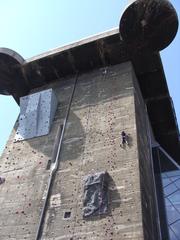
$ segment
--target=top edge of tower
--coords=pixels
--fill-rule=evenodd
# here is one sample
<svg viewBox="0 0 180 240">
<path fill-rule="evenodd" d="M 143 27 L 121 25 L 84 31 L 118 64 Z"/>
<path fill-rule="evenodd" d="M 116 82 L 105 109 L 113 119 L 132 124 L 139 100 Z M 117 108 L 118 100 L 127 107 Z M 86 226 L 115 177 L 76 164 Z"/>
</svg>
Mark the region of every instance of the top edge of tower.
<svg viewBox="0 0 180 240">
<path fill-rule="evenodd" d="M 72 49 L 79 46 L 90 43 L 91 42 L 97 41 L 97 40 L 112 36 L 112 35 L 119 34 L 119 30 L 118 27 L 116 27 L 111 29 L 95 34 L 91 35 L 87 37 L 85 37 L 76 41 L 74 41 L 64 45 L 51 49 L 45 52 L 29 58 L 27 60 L 26 58 L 26 63 L 32 62 L 40 59 L 46 57 L 50 57 L 56 54 L 62 53 L 64 51 L 68 51 L 66 50 Z"/>
</svg>

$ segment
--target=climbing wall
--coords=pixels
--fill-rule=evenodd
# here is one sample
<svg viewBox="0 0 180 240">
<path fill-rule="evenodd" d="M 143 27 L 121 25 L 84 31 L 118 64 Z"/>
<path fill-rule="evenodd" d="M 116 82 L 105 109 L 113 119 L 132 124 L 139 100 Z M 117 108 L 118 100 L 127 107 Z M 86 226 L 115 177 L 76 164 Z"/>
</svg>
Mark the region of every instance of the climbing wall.
<svg viewBox="0 0 180 240">
<path fill-rule="evenodd" d="M 87 74 L 79 75 L 65 133 L 62 150 L 60 157 L 60 166 L 55 178 L 49 204 L 44 227 L 43 238 L 47 240 L 52 239 L 78 240 L 83 239 L 103 240 L 104 239 L 110 240 L 129 239 L 138 240 L 143 239 L 140 192 L 139 169 L 137 146 L 135 114 L 134 97 L 134 91 L 132 77 L 132 67 L 130 63 L 125 63 L 120 65 L 104 69 L 100 69 Z M 94 174 L 102 171 L 106 171 L 110 174 L 109 187 L 109 212 L 104 215 L 83 218 L 84 177 L 90 174 Z M 120 146 L 121 141 L 120 134 L 123 129 L 129 136 L 129 145 L 122 148 Z M 58 113 L 61 114 L 61 108 Z"/>
<path fill-rule="evenodd" d="M 42 240 L 79 240 L 83 239 L 102 240 L 143 240 L 143 230 L 140 186 L 139 155 L 137 143 L 137 135 L 135 109 L 133 69 L 131 63 L 127 62 L 122 64 L 97 70 L 78 76 L 77 82 L 68 118 L 59 159 L 60 164 L 52 185 L 42 233 Z M 47 166 L 52 156 L 54 142 L 58 127 L 62 124 L 67 112 L 69 101 L 75 81 L 75 76 L 46 86 L 42 90 L 52 88 L 55 92 L 59 102 L 52 128 L 48 135 L 14 143 L 14 137 L 17 123 L 10 137 L 6 147 L 0 160 L 0 175 L 5 178 L 5 182 L 0 185 L 0 240 L 15 239 L 35 239 L 41 212 L 46 193 L 50 171 Z M 108 192 L 109 199 L 108 210 L 106 214 L 83 218 L 84 180 L 87 175 L 107 171 L 109 175 Z M 121 139 L 120 135 L 123 130 L 128 134 L 129 146 L 120 147 Z"/>
<path fill-rule="evenodd" d="M 12 240 L 35 239 L 36 232 L 38 228 L 38 224 L 40 217 L 41 208 L 42 208 L 46 192 L 49 175 L 49 170 L 47 170 L 48 164 L 52 157 L 53 147 L 58 125 L 62 122 L 65 116 L 67 105 L 72 89 L 74 79 L 68 79 L 67 83 L 63 81 L 54 85 L 58 92 L 64 92 L 60 95 L 60 101 L 61 113 L 56 112 L 55 118 L 50 132 L 48 135 L 18 142 L 15 142 L 15 134 L 17 129 L 18 123 L 16 123 L 2 155 L 0 159 L 0 176 L 5 178 L 5 182 L 0 185 L 0 240 L 6 240 L 10 239 Z M 52 86 L 46 86 L 47 90 Z M 44 89 L 38 89 L 34 91 L 39 91 Z"/>
</svg>

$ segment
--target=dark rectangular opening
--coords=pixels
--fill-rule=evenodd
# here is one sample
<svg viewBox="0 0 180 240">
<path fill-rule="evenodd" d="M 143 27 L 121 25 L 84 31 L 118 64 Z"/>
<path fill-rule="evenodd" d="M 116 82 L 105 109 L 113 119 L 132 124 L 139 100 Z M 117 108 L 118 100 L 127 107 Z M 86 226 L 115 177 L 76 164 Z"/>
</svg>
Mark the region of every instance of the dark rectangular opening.
<svg viewBox="0 0 180 240">
<path fill-rule="evenodd" d="M 68 211 L 64 213 L 64 219 L 69 219 L 71 217 L 71 213 L 72 212 Z"/>
</svg>

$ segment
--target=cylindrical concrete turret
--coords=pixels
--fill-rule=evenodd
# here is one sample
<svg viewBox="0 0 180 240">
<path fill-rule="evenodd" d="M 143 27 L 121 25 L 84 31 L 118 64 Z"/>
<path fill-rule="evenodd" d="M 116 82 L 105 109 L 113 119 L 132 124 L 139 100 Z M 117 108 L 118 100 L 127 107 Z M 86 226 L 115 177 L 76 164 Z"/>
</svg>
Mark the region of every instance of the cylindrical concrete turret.
<svg viewBox="0 0 180 240">
<path fill-rule="evenodd" d="M 159 51 L 167 47 L 172 41 L 175 37 L 178 27 L 178 18 L 175 10 L 171 3 L 167 0 L 137 0 L 127 7 L 121 18 L 119 27 L 120 31 L 120 35 L 124 42 L 133 47 L 137 49 L 135 50 Z"/>
<path fill-rule="evenodd" d="M 14 51 L 10 49 L 4 48 L 0 48 L 0 94 L 8 95 L 12 95 L 18 104 L 19 102 L 19 98 L 27 94 L 29 90 L 24 78 L 21 70 L 21 66 L 24 62 L 25 61 L 19 54 Z"/>
</svg>

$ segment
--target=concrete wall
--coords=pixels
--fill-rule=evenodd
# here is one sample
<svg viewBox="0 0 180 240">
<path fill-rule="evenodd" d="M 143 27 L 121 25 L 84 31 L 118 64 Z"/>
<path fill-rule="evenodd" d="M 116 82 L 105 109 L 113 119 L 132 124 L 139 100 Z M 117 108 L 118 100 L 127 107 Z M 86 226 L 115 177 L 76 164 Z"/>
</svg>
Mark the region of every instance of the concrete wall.
<svg viewBox="0 0 180 240">
<path fill-rule="evenodd" d="M 135 100 L 136 122 L 137 133 L 138 147 L 139 161 L 140 173 L 141 193 L 141 197 L 143 217 L 143 224 L 144 238 L 147 240 L 156 240 L 160 239 L 160 231 L 159 218 L 157 206 L 157 202 L 155 186 L 155 180 L 153 167 L 152 152 L 151 145 L 155 140 L 153 134 L 147 114 L 146 107 L 138 86 L 135 75 L 133 73 L 134 77 Z"/>
<path fill-rule="evenodd" d="M 77 83 L 64 137 L 62 149 L 60 156 L 60 165 L 53 183 L 50 199 L 47 211 L 42 240 L 52 239 L 77 240 L 83 239 L 110 240 L 133 240 L 150 239 L 143 237 L 143 226 L 140 188 L 140 170 L 136 126 L 135 105 L 134 94 L 133 71 L 130 63 L 126 63 L 99 70 L 78 76 Z M 13 143 L 14 131 L 12 133 L 0 161 L 0 174 L 6 178 L 6 182 L 0 186 L 0 235 L 2 240 L 13 239 L 35 239 L 40 213 L 46 192 L 49 173 L 47 166 L 48 160 L 51 159 L 53 146 L 58 126 L 62 123 L 66 113 L 75 77 L 49 85 L 44 88 L 53 87 L 59 99 L 59 105 L 50 135 L 17 143 Z M 88 174 L 107 170 L 111 178 L 109 185 L 110 196 L 109 214 L 103 217 L 99 216 L 85 220 L 82 216 L 83 194 L 83 178 Z M 120 133 L 123 129 L 129 134 L 130 144 L 124 148 L 120 148 Z M 72 216 L 68 219 L 64 219 L 64 214 L 67 210 Z"/>
</svg>

